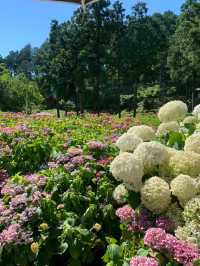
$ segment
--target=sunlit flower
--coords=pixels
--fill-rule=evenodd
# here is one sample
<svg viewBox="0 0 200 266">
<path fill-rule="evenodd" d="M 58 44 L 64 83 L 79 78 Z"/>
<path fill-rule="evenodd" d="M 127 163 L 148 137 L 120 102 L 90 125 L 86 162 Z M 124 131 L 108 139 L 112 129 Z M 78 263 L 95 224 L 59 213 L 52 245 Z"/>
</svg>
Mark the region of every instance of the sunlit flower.
<svg viewBox="0 0 200 266">
<path fill-rule="evenodd" d="M 187 105 L 184 102 L 180 101 L 170 101 L 161 107 L 159 111 L 158 116 L 161 122 L 178 121 L 182 120 L 186 115 L 188 111 Z"/>
<path fill-rule="evenodd" d="M 189 152 L 179 151 L 169 158 L 169 166 L 171 175 L 175 177 L 181 174 L 188 175 L 192 177 L 197 177 L 200 173 L 200 154 L 198 154 L 193 152 Z"/>
<path fill-rule="evenodd" d="M 196 193 L 197 193 L 196 188 L 196 183 L 192 177 L 185 175 L 179 175 L 171 181 L 170 185 L 171 189 L 173 195 L 177 197 L 181 205 L 184 206 L 191 198 L 195 197 Z"/>
<path fill-rule="evenodd" d="M 166 147 L 160 143 L 158 142 L 153 141 L 151 142 L 145 142 L 140 144 L 136 149 L 134 153 L 135 157 L 140 159 L 143 163 L 144 169 L 144 173 L 149 175 L 157 173 L 157 172 L 161 166 L 167 164 L 169 159 L 169 155 Z"/>
<path fill-rule="evenodd" d="M 125 152 L 132 152 L 136 149 L 139 144 L 143 142 L 141 138 L 137 137 L 135 134 L 131 134 L 125 133 L 117 140 L 116 145 L 120 150 L 120 151 Z"/>
<path fill-rule="evenodd" d="M 128 134 L 132 134 L 140 138 L 144 141 L 150 141 L 154 139 L 155 138 L 155 134 L 154 130 L 150 127 L 145 125 L 141 125 L 139 126 L 134 126 L 130 128 L 127 132 Z"/>
<path fill-rule="evenodd" d="M 180 126 L 179 126 L 178 122 L 174 121 L 170 121 L 170 122 L 161 123 L 158 128 L 156 134 L 158 136 L 166 135 L 167 133 L 174 132 L 178 132 L 180 130 Z"/>
<path fill-rule="evenodd" d="M 187 152 L 194 152 L 200 154 L 200 134 L 194 134 L 190 136 L 186 139 L 185 144 L 184 150 Z"/>
<path fill-rule="evenodd" d="M 159 214 L 165 211 L 169 205 L 171 201 L 171 194 L 169 186 L 167 182 L 166 182 L 162 179 L 158 177 L 153 177 L 148 180 L 145 183 L 141 190 L 141 199 L 142 203 L 146 208 L 155 213 Z"/>
<path fill-rule="evenodd" d="M 126 186 L 135 191 L 139 191 L 142 185 L 143 169 L 143 165 L 141 161 L 132 154 L 128 153 L 121 153 L 120 155 L 115 158 L 111 164 L 110 169 L 111 172 L 114 177 L 119 181 L 120 181 L 124 182 Z"/>
</svg>

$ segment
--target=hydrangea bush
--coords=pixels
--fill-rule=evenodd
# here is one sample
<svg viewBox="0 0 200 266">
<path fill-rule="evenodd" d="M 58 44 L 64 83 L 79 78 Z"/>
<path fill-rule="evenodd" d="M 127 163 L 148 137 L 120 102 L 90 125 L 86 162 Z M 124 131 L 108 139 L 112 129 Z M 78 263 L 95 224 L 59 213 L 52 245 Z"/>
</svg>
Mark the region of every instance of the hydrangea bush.
<svg viewBox="0 0 200 266">
<path fill-rule="evenodd" d="M 110 170 L 112 174 L 117 180 L 122 182 L 129 191 L 134 191 L 133 199 L 129 196 L 128 201 L 124 202 L 121 201 L 121 205 L 125 204 L 117 209 L 116 214 L 120 221 L 121 225 L 121 238 L 116 240 L 115 244 L 120 251 L 117 262 L 113 260 L 110 253 L 106 252 L 103 260 L 109 265 L 118 265 L 122 266 L 127 265 L 182 265 L 187 266 L 200 265 L 200 212 L 200 193 L 199 188 L 200 166 L 200 160 L 199 153 L 200 141 L 198 129 L 198 107 L 193 111 L 194 116 L 186 116 L 188 111 L 186 104 L 180 101 L 172 101 L 161 107 L 158 114 L 161 123 L 157 129 L 156 134 L 150 134 L 154 131 L 144 126 L 136 126 L 129 129 L 126 134 L 130 138 L 140 137 L 143 142 L 138 144 L 133 150 L 127 150 L 126 154 L 121 151 L 119 161 L 117 156 L 111 164 Z M 138 167 L 142 161 L 143 169 L 143 176 L 140 172 L 140 189 L 136 190 L 134 183 L 136 179 L 135 174 L 139 172 L 132 169 L 136 169 L 137 160 L 138 158 Z M 135 157 L 134 167 L 127 159 Z M 129 177 L 129 185 L 127 186 L 127 177 Z M 123 137 L 120 146 L 123 147 Z M 108 248 L 112 246 L 110 242 Z"/>
</svg>

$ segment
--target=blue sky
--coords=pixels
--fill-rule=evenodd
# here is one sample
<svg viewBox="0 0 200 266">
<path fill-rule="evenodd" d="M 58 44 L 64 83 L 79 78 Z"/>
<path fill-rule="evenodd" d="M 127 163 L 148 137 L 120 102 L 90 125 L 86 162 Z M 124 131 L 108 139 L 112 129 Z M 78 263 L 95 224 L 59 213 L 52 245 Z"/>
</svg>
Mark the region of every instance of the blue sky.
<svg viewBox="0 0 200 266">
<path fill-rule="evenodd" d="M 57 19 L 60 23 L 66 20 L 72 16 L 73 12 L 77 7 L 77 5 L 71 4 L 54 3 L 46 1 L 34 0 L 0 0 L 0 8 L 1 12 L 0 19 L 0 55 L 4 56 L 7 55 L 10 50 L 15 50 L 20 49 L 29 43 L 33 46 L 40 46 L 43 42 L 48 36 L 49 31 L 50 27 L 50 23 L 52 19 Z M 177 13 L 180 11 L 180 7 L 185 0 L 146 0 L 149 8 L 150 13 L 158 12 L 162 12 L 167 10 L 171 10 Z M 122 0 L 127 11 L 127 13 L 136 1 L 137 0 Z"/>
</svg>

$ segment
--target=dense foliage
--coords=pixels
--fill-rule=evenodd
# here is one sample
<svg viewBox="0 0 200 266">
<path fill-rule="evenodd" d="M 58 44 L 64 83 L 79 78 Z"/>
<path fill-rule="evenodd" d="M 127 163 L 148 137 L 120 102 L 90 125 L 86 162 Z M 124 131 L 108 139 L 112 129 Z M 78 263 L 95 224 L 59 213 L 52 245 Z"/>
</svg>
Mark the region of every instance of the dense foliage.
<svg viewBox="0 0 200 266">
<path fill-rule="evenodd" d="M 112 195 L 116 182 L 109 172 L 109 164 L 118 149 L 112 144 L 121 133 L 128 129 L 132 123 L 139 124 L 140 120 L 155 125 L 159 122 L 156 117 L 143 116 L 134 121 L 128 114 L 121 119 L 104 113 L 99 117 L 95 115 L 87 115 L 82 119 L 72 113 L 68 118 L 58 120 L 52 115 L 48 113 L 40 113 L 28 117 L 19 113 L 1 113 L 0 142 L 0 228 L 1 264 L 13 266 L 18 265 L 93 265 L 101 265 L 101 260 L 106 248 L 106 235 L 118 238 L 120 233 L 118 221 L 115 216 L 115 204 Z"/>
<path fill-rule="evenodd" d="M 134 5 L 130 14 L 126 15 L 123 5 L 119 0 L 112 5 L 108 0 L 104 0 L 88 6 L 85 15 L 81 9 L 77 10 L 70 20 L 60 24 L 56 21 L 52 21 L 49 37 L 40 48 L 34 49 L 29 44 L 20 51 L 11 51 L 7 57 L 0 59 L 0 63 L 4 63 L 4 71 L 0 70 L 0 89 L 1 93 L 0 106 L 1 110 L 25 110 L 29 112 L 42 102 L 41 94 L 45 97 L 44 106 L 67 110 L 75 110 L 82 113 L 85 109 L 98 111 L 102 110 L 119 112 L 123 109 L 136 110 L 138 106 L 147 110 L 157 109 L 160 105 L 173 97 L 184 98 L 186 102 L 191 103 L 191 95 L 199 85 L 199 42 L 200 4 L 198 0 L 187 0 L 183 6 L 178 17 L 172 12 L 168 11 L 162 14 L 158 13 L 149 15 L 147 5 L 141 1 Z M 33 89 L 25 102 L 19 99 L 25 98 L 26 92 L 20 82 L 22 73 Z M 195 101 L 198 97 L 193 97 Z"/>
</svg>

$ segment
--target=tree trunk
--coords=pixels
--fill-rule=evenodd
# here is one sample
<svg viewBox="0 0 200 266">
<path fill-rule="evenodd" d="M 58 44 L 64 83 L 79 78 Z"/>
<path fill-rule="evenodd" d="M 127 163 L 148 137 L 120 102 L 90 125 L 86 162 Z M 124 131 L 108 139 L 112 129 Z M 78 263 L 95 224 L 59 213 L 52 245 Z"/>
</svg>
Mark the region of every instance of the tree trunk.
<svg viewBox="0 0 200 266">
<path fill-rule="evenodd" d="M 79 103 L 78 105 L 79 101 L 78 99 L 79 97 L 78 92 L 76 88 L 75 92 L 76 91 L 75 105 L 75 107 L 77 116 L 79 116 Z"/>
<path fill-rule="evenodd" d="M 83 95 L 82 90 L 79 90 L 79 104 L 80 114 L 84 114 L 84 110 L 83 99 Z"/>
<path fill-rule="evenodd" d="M 57 118 L 60 118 L 60 111 L 59 106 L 58 104 L 56 108 L 57 114 Z"/>
<path fill-rule="evenodd" d="M 134 98 L 133 109 L 133 113 L 134 119 L 136 117 L 137 113 L 137 84 L 135 84 L 134 89 Z"/>
<path fill-rule="evenodd" d="M 119 71 L 117 71 L 117 78 L 119 86 L 118 89 L 118 115 L 120 119 L 121 117 L 121 110 L 122 112 L 121 107 L 120 95 L 121 89 L 121 81 L 119 77 Z M 119 70 L 119 67 L 118 68 Z"/>
</svg>

